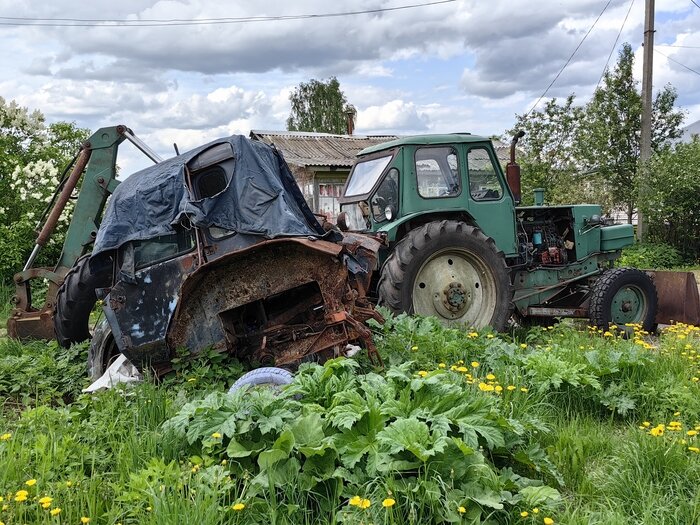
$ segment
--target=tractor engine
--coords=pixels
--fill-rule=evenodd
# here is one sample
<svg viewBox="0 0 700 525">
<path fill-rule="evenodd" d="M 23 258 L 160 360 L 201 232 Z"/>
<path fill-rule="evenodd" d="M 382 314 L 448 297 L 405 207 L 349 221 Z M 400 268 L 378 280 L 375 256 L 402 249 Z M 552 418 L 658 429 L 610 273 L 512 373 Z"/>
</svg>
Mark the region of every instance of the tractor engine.
<svg viewBox="0 0 700 525">
<path fill-rule="evenodd" d="M 565 265 L 571 260 L 576 260 L 574 247 L 572 220 L 567 213 L 556 213 L 561 210 L 543 209 L 539 210 L 527 209 L 521 209 L 518 214 L 519 231 L 518 236 L 521 257 L 526 266 L 550 266 Z"/>
</svg>

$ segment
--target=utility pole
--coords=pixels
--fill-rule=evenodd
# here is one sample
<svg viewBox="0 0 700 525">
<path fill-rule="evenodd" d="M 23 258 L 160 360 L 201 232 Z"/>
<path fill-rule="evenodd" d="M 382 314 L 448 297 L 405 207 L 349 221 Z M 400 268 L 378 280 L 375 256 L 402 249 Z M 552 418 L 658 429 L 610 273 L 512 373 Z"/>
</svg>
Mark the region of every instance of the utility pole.
<svg viewBox="0 0 700 525">
<path fill-rule="evenodd" d="M 637 239 L 642 242 L 647 232 L 644 218 L 639 206 L 646 199 L 649 171 L 648 165 L 651 155 L 652 109 L 652 93 L 653 61 L 655 0 L 645 0 L 645 19 L 643 59 L 642 92 L 642 108 L 640 150 L 640 162 L 641 176 L 639 185 Z"/>
</svg>

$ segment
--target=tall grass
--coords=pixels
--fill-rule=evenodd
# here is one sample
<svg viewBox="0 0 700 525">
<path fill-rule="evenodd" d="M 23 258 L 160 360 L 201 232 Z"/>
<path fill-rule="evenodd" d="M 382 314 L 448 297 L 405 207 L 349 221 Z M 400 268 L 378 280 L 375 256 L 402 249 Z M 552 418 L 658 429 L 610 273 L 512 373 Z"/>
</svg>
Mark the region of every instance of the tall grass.
<svg viewBox="0 0 700 525">
<path fill-rule="evenodd" d="M 82 517 L 101 524 L 350 523 L 447 523 L 542 524 L 546 515 L 559 524 L 700 524 L 700 444 L 694 432 L 700 428 L 700 330 L 678 326 L 658 338 L 639 333 L 628 339 L 570 324 L 535 328 L 508 335 L 444 329 L 431 320 L 392 318 L 384 328 L 374 326 L 375 338 L 388 369 L 376 370 L 362 357 L 356 367 L 311 368 L 299 378 L 288 398 L 205 396 L 225 389 L 243 370 L 237 362 L 221 359 L 178 364 L 174 377 L 88 395 L 79 393 L 86 384 L 84 345 L 65 351 L 45 342 L 26 345 L 0 339 L 0 523 L 80 523 Z M 438 432 L 456 436 L 460 429 L 439 422 L 441 396 L 426 394 L 431 388 L 487 408 L 484 417 L 503 433 L 504 441 L 494 447 L 479 436 L 477 460 L 463 471 L 457 460 L 451 465 L 407 463 L 413 456 L 406 450 L 385 454 L 398 462 L 390 469 L 368 477 L 365 459 L 352 468 L 342 467 L 343 453 L 338 436 L 352 430 L 355 441 L 342 441 L 347 449 L 369 437 L 350 418 L 348 430 L 334 428 L 330 419 L 350 417 L 356 411 L 386 418 L 383 428 L 402 418 L 426 422 L 432 433 L 419 442 L 416 434 L 403 435 L 407 447 L 432 447 Z M 296 435 L 288 467 L 264 471 L 260 454 L 285 447 L 282 436 Z M 274 435 L 252 433 L 252 429 L 273 408 L 294 412 L 270 423 Z M 321 421 L 322 436 L 299 428 L 299 421 Z M 350 504 L 354 495 L 370 501 L 367 508 Z M 187 421 L 186 435 L 173 431 L 177 422 Z M 236 422 L 232 430 L 216 415 L 225 414 Z M 310 472 L 322 481 L 310 483 Z M 380 409 L 371 409 L 374 395 Z"/>
</svg>

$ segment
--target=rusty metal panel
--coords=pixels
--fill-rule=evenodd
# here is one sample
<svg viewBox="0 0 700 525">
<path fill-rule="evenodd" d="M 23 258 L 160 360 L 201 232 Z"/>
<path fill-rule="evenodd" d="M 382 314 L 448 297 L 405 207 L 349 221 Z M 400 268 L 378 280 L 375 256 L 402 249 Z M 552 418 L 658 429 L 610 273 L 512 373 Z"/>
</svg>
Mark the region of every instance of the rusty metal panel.
<svg viewBox="0 0 700 525">
<path fill-rule="evenodd" d="M 698 284 L 692 272 L 650 271 L 648 273 L 654 281 L 658 295 L 658 306 L 656 318 L 656 323 L 667 324 L 678 322 L 695 325 L 700 325 L 700 297 Z"/>
</svg>

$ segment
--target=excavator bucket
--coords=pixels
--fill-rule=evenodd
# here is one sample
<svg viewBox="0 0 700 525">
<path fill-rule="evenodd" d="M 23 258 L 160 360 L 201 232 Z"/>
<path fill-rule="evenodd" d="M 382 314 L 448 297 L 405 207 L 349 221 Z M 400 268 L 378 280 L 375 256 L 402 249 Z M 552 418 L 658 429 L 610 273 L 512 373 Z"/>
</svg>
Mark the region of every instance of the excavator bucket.
<svg viewBox="0 0 700 525">
<path fill-rule="evenodd" d="M 658 295 L 658 306 L 656 318 L 656 323 L 663 324 L 670 324 L 677 322 L 700 326 L 700 287 L 693 272 L 652 271 L 648 272 L 654 281 Z"/>
</svg>

